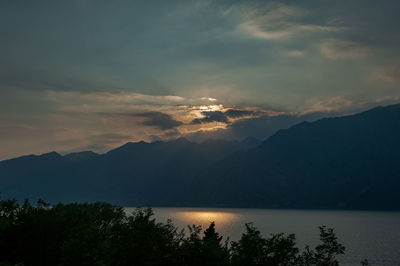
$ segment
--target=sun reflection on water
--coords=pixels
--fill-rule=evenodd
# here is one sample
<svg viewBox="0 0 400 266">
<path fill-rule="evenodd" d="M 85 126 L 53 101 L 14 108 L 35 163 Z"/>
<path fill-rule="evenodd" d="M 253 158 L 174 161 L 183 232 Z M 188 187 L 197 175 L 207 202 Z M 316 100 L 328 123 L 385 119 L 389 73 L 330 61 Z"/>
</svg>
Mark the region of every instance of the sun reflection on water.
<svg viewBox="0 0 400 266">
<path fill-rule="evenodd" d="M 210 222 L 216 222 L 217 225 L 224 227 L 229 224 L 239 219 L 239 214 L 229 212 L 211 211 L 182 211 L 176 213 L 177 218 L 184 222 L 188 224 L 193 224 L 205 226 L 208 226 Z"/>
</svg>

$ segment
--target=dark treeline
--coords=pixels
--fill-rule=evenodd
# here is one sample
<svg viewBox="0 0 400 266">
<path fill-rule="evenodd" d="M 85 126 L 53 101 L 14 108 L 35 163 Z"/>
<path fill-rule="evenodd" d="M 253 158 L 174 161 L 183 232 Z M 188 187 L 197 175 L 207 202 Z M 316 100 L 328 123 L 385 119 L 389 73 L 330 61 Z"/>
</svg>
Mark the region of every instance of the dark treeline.
<svg viewBox="0 0 400 266">
<path fill-rule="evenodd" d="M 297 249 L 295 235 L 275 234 L 266 239 L 251 223 L 246 225 L 246 231 L 238 241 L 227 241 L 215 231 L 215 223 L 211 222 L 208 228 L 204 230 L 199 226 L 194 225 L 190 226 L 188 235 L 174 226 L 171 222 L 163 223 L 155 221 L 151 208 L 139 208 L 131 214 L 126 214 L 122 208 L 105 203 L 79 204 L 58 204 L 51 207 L 43 201 L 34 206 L 27 201 L 23 205 L 14 200 L 5 200 L 0 202 L 0 265 L 100 265 L 191 265 L 292 265 L 338 265 L 337 256 L 344 253 L 345 247 L 338 242 L 333 229 L 320 227 L 320 244 L 313 249 L 307 247 L 303 250 Z"/>
</svg>

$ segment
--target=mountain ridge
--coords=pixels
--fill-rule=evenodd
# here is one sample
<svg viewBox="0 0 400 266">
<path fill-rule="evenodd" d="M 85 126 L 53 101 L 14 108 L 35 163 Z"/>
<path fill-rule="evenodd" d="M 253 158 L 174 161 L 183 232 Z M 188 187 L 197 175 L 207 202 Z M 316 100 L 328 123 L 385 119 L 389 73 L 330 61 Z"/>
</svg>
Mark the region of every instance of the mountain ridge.
<svg viewBox="0 0 400 266">
<path fill-rule="evenodd" d="M 7 168 L 7 161 L 0 162 L 0 190 L 4 196 L 25 197 L 40 197 L 54 201 L 91 201 L 102 200 L 124 205 L 220 206 L 239 207 L 274 208 L 362 209 L 400 209 L 400 197 L 396 191 L 400 184 L 400 128 L 400 104 L 390 106 L 378 107 L 352 115 L 320 119 L 314 122 L 304 122 L 279 131 L 261 143 L 243 140 L 242 142 L 216 140 L 194 143 L 182 138 L 173 141 L 148 143 L 144 142 L 127 143 L 104 154 L 98 154 L 90 152 L 77 153 L 62 156 L 56 153 L 49 153 L 38 156 L 23 156 L 24 160 L 38 160 L 42 163 L 33 166 L 27 163 Z M 12 163 L 18 162 L 17 157 Z"/>
<path fill-rule="evenodd" d="M 376 108 L 358 114 L 341 117 L 323 119 L 310 123 L 300 123 L 288 129 L 278 131 L 255 149 L 226 159 L 217 166 L 208 170 L 204 175 L 213 177 L 217 176 L 223 177 L 218 185 L 219 193 L 227 205 L 232 205 L 233 198 L 237 201 L 238 195 L 244 195 L 243 200 L 246 206 L 253 206 L 311 208 L 352 208 L 399 209 L 400 198 L 394 197 L 395 201 L 383 200 L 387 195 L 381 191 L 387 190 L 392 195 L 396 194 L 392 189 L 394 184 L 399 185 L 400 170 L 398 163 L 400 156 L 400 144 L 397 136 L 400 134 L 400 105 L 393 106 Z M 357 197 L 365 197 L 368 193 L 376 202 L 369 200 L 367 204 L 356 203 Z M 238 180 L 249 179 L 250 187 L 246 192 L 246 184 Z M 258 199 L 251 197 L 258 188 L 260 196 Z"/>
</svg>

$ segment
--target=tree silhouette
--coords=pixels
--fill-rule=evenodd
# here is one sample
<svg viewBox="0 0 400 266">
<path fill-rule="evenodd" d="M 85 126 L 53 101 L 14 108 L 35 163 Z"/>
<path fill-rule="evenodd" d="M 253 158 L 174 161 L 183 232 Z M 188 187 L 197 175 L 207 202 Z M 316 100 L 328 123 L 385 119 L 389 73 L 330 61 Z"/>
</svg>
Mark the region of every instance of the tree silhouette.
<svg viewBox="0 0 400 266">
<path fill-rule="evenodd" d="M 296 245 L 295 235 L 274 234 L 265 238 L 258 229 L 251 223 L 246 224 L 246 231 L 238 241 L 229 242 L 229 238 L 224 241 L 217 231 L 215 222 L 211 222 L 207 229 L 203 231 L 201 226 L 191 225 L 187 235 L 170 222 L 160 223 L 155 220 L 152 209 L 148 208 L 139 208 L 127 215 L 122 208 L 105 203 L 77 204 L 59 204 L 51 206 L 40 200 L 34 207 L 28 200 L 21 204 L 14 200 L 0 201 L 0 265 L 14 265 L 18 264 L 39 266 L 56 265 L 142 265 L 146 266 L 157 265 L 191 266 L 204 265 L 218 266 L 257 265 L 305 265 L 330 266 L 338 265 L 337 256 L 343 254 L 346 249 L 338 241 L 333 229 L 323 227 L 319 227 L 321 243 L 312 251 L 308 246 L 301 254 Z M 366 260 L 362 265 L 368 265 Z"/>
<path fill-rule="evenodd" d="M 276 234 L 267 239 L 262 236 L 260 231 L 256 229 L 252 223 L 246 223 L 246 231 L 238 242 L 232 242 L 232 265 L 248 265 L 252 266 L 261 265 L 292 265 L 296 262 L 298 250 L 295 246 L 295 236 L 293 235 L 284 236 L 283 234 Z"/>
</svg>

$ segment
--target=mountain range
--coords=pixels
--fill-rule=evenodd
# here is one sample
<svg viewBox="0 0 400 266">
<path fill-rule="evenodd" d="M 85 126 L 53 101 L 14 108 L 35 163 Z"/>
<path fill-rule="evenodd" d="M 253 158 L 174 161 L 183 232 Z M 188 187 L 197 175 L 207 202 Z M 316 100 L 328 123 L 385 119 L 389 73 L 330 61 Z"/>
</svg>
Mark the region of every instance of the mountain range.
<svg viewBox="0 0 400 266">
<path fill-rule="evenodd" d="M 52 203 L 59 202 L 107 201 L 125 206 L 149 205 L 156 206 L 199 206 L 281 208 L 356 209 L 396 210 L 400 209 L 400 132 L 400 105 L 390 105 L 347 116 L 326 118 L 313 122 L 304 122 L 279 131 L 264 141 L 249 139 L 242 141 L 209 140 L 200 144 L 191 142 L 183 138 L 170 141 L 128 143 L 104 154 L 98 154 L 88 151 L 63 155 L 53 152 L 40 155 L 25 156 L 0 162 L 0 198 L 13 197 L 20 200 L 27 198 L 35 200 L 41 198 Z"/>
</svg>

